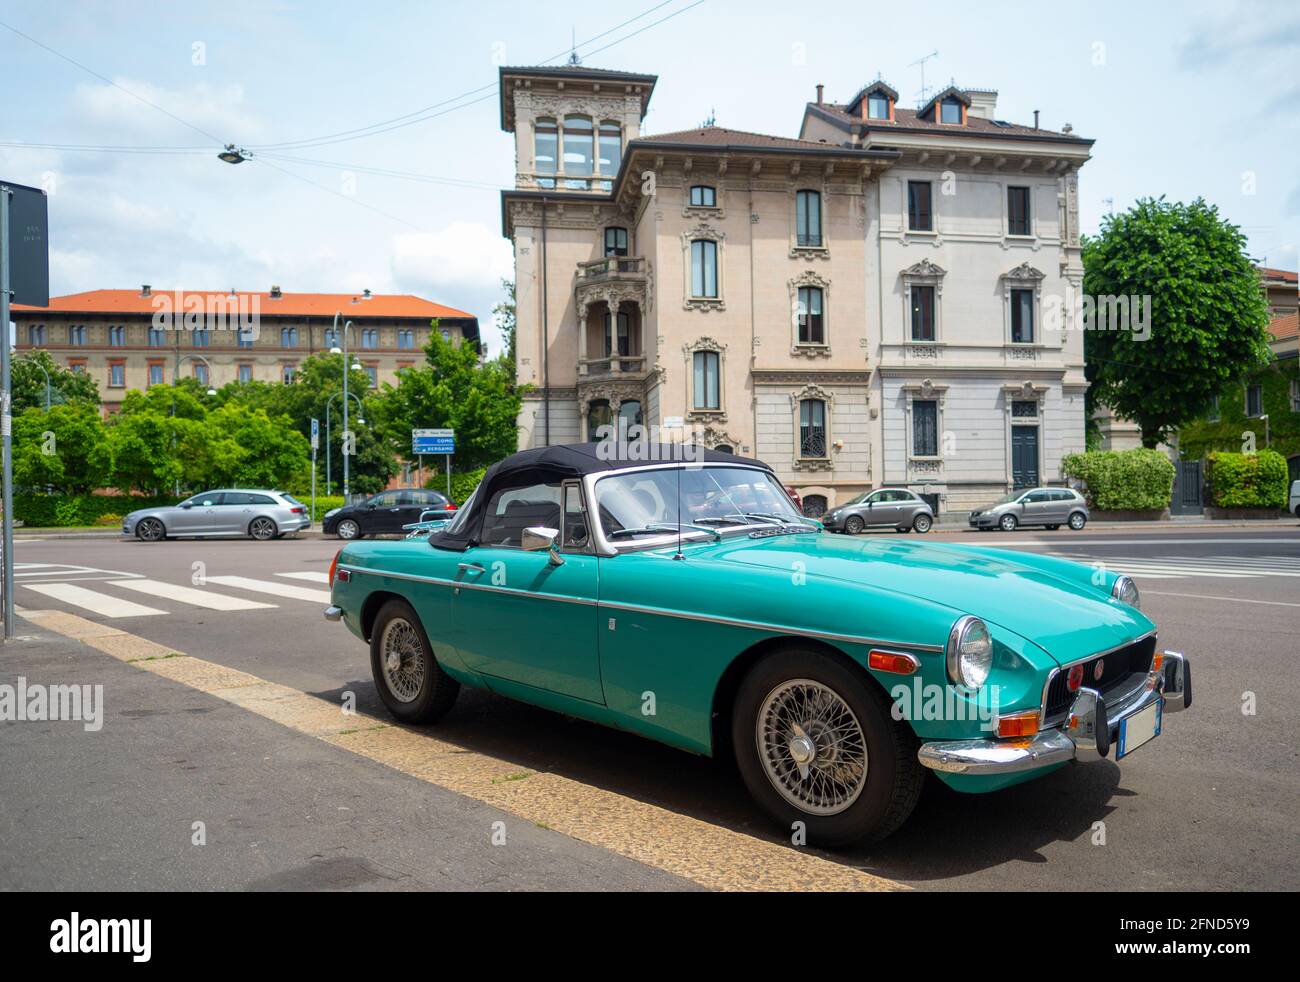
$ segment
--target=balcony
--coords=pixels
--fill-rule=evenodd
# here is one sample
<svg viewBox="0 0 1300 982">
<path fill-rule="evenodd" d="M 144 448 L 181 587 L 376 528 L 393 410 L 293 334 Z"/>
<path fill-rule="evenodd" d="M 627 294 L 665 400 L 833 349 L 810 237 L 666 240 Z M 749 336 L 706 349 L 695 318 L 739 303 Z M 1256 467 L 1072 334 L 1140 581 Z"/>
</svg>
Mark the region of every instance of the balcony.
<svg viewBox="0 0 1300 982">
<path fill-rule="evenodd" d="M 645 355 L 614 355 L 603 358 L 580 358 L 578 368 L 580 381 L 611 378 L 626 378 L 639 380 L 644 378 L 647 360 Z"/>
<path fill-rule="evenodd" d="M 614 281 L 621 281 L 644 284 L 646 277 L 646 262 L 644 257 L 630 257 L 610 256 L 597 260 L 577 264 L 576 288 L 580 290 L 585 286 Z"/>
</svg>

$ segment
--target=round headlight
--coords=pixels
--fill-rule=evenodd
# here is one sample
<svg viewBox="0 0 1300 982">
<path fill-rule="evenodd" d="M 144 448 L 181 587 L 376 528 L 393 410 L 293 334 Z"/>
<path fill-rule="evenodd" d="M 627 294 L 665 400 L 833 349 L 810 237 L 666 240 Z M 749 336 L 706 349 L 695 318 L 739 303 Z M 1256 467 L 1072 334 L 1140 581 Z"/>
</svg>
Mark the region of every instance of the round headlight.
<svg viewBox="0 0 1300 982">
<path fill-rule="evenodd" d="M 1133 580 L 1127 575 L 1120 575 L 1114 582 L 1111 593 L 1115 599 L 1140 609 L 1140 595 L 1137 587 Z"/>
<path fill-rule="evenodd" d="M 991 636 L 984 622 L 976 617 L 968 615 L 957 620 L 950 632 L 947 647 L 947 661 L 948 675 L 953 682 L 973 689 L 978 688 L 986 681 L 992 664 L 993 648 Z"/>
</svg>

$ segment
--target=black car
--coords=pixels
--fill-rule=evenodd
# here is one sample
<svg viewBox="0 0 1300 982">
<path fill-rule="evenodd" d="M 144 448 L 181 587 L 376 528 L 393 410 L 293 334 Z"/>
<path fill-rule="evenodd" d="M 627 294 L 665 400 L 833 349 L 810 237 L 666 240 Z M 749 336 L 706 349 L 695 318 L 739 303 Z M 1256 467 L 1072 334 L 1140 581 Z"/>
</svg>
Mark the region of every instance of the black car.
<svg viewBox="0 0 1300 982">
<path fill-rule="evenodd" d="M 389 490 L 379 493 L 364 501 L 327 512 L 322 521 L 323 533 L 337 535 L 340 539 L 351 540 L 374 534 L 400 534 L 404 525 L 420 521 L 422 513 L 444 511 L 449 519 L 455 514 L 456 505 L 441 493 L 432 490 L 411 488 Z"/>
</svg>

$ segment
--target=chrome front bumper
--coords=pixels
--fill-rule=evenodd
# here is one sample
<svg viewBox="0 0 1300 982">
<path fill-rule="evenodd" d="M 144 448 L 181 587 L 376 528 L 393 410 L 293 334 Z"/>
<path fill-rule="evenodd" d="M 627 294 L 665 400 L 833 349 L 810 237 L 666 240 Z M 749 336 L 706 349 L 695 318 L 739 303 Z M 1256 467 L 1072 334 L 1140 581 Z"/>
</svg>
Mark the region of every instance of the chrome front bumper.
<svg viewBox="0 0 1300 982">
<path fill-rule="evenodd" d="M 1190 707 L 1192 697 L 1190 663 L 1181 652 L 1161 652 L 1160 666 L 1149 673 L 1144 684 L 1108 706 L 1096 690 L 1081 687 L 1063 723 L 1027 739 L 1015 740 L 993 739 L 927 742 L 918 751 L 919 762 L 930 769 L 952 774 L 997 775 L 1020 773 L 1076 760 L 1097 760 L 1108 756 L 1111 745 L 1117 741 L 1120 722 L 1163 700 L 1163 714 L 1175 713 Z"/>
</svg>

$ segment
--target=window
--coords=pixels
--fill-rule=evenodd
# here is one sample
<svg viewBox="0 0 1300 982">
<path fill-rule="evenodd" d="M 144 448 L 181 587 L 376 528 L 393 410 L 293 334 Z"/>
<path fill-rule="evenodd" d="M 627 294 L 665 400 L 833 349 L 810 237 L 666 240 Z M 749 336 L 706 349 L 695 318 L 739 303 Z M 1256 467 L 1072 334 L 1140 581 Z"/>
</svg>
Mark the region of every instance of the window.
<svg viewBox="0 0 1300 982">
<path fill-rule="evenodd" d="M 199 362 L 194 365 L 193 375 L 195 379 L 199 381 L 201 385 L 206 386 L 209 384 L 209 370 L 206 364 Z"/>
<path fill-rule="evenodd" d="M 397 332 L 397 345 L 399 349 L 406 350 L 414 349 L 414 331 L 411 329 L 402 329 Z"/>
<path fill-rule="evenodd" d="M 604 315 L 604 353 L 606 358 L 615 354 L 622 356 L 631 356 L 631 343 L 629 315 L 621 312 L 615 315 L 608 312 Z"/>
<path fill-rule="evenodd" d="M 148 379 L 149 385 L 156 385 L 163 384 L 165 380 L 164 367 L 162 363 L 158 362 L 150 362 L 148 368 Z"/>
<path fill-rule="evenodd" d="M 911 341 L 932 342 L 936 340 L 935 321 L 935 288 L 931 286 L 918 286 L 911 286 Z"/>
<path fill-rule="evenodd" d="M 938 457 L 938 411 L 937 402 L 933 400 L 915 400 L 912 405 L 913 451 L 913 457 Z"/>
<path fill-rule="evenodd" d="M 296 366 L 292 364 L 282 365 L 282 381 L 286 384 L 290 384 L 295 381 L 296 373 Z"/>
<path fill-rule="evenodd" d="M 1012 289 L 1010 293 L 1011 313 L 1011 339 L 1014 344 L 1030 344 L 1034 342 L 1034 291 L 1030 289 Z"/>
<path fill-rule="evenodd" d="M 247 383 L 253 381 L 253 367 L 251 364 L 243 363 L 238 366 L 238 381 L 241 383 Z"/>
<path fill-rule="evenodd" d="M 555 188 L 555 181 L 553 177 L 545 177 L 541 175 L 553 175 L 557 173 L 557 150 L 558 132 L 556 120 L 542 117 L 535 122 L 535 137 L 534 170 L 538 176 L 538 185 L 543 188 Z"/>
<path fill-rule="evenodd" d="M 1030 193 L 1029 187 L 1008 187 L 1008 235 L 1031 236 Z"/>
<path fill-rule="evenodd" d="M 331 327 L 324 330 L 324 345 L 328 350 L 340 346 L 339 330 Z"/>
<path fill-rule="evenodd" d="M 108 329 L 108 337 L 110 346 L 125 346 L 125 326 L 110 326 Z"/>
<path fill-rule="evenodd" d="M 826 426 L 826 402 L 816 399 L 805 399 L 800 402 L 800 457 L 818 459 L 827 457 Z"/>
<path fill-rule="evenodd" d="M 599 173 L 606 175 L 615 175 L 620 168 L 622 143 L 621 138 L 621 128 L 617 122 L 606 121 L 601 123 L 599 130 Z"/>
<path fill-rule="evenodd" d="M 690 188 L 690 193 L 689 202 L 692 207 L 704 207 L 711 208 L 716 207 L 716 191 L 713 186 L 698 185 Z"/>
<path fill-rule="evenodd" d="M 604 256 L 609 257 L 613 256 L 622 257 L 628 255 L 628 232 L 626 228 L 616 227 L 605 228 L 604 237 Z"/>
<path fill-rule="evenodd" d="M 1246 415 L 1249 417 L 1258 417 L 1263 415 L 1262 386 L 1259 384 L 1251 384 L 1246 387 Z"/>
<path fill-rule="evenodd" d="M 364 369 L 369 381 L 368 383 L 370 387 L 377 387 L 378 382 L 377 373 L 377 366 L 371 365 L 366 365 Z"/>
<path fill-rule="evenodd" d="M 931 204 L 931 186 L 930 182 L 914 181 L 908 181 L 908 229 L 914 231 L 933 231 L 933 218 Z"/>
<path fill-rule="evenodd" d="M 1022 419 L 1036 419 L 1039 411 L 1039 403 L 1035 400 L 1013 400 L 1012 405 L 1012 414 L 1013 418 Z"/>
<path fill-rule="evenodd" d="M 69 344 L 75 346 L 83 346 L 86 342 L 86 329 L 84 325 L 73 325 L 69 327 Z"/>
<path fill-rule="evenodd" d="M 293 348 L 297 347 L 298 339 L 298 332 L 296 327 L 281 327 L 281 347 L 286 348 Z"/>
<path fill-rule="evenodd" d="M 565 118 L 563 134 L 563 173 L 573 178 L 588 177 L 593 173 L 593 122 L 585 116 L 570 115 Z M 566 180 L 563 187 L 579 190 L 586 190 L 590 184 L 585 180 Z"/>
<path fill-rule="evenodd" d="M 1216 394 L 1212 400 L 1210 408 L 1207 417 L 1207 422 L 1217 422 L 1221 420 L 1220 397 Z"/>
<path fill-rule="evenodd" d="M 625 400 L 620 404 L 618 413 L 621 425 L 629 431 L 634 427 L 643 426 L 643 414 L 641 404 L 638 400 Z"/>
<path fill-rule="evenodd" d="M 361 332 L 361 347 L 364 349 L 374 349 L 378 347 L 379 339 L 379 331 L 376 329 L 366 329 Z"/>
<path fill-rule="evenodd" d="M 45 325 L 29 325 L 27 330 L 28 338 L 28 343 L 32 345 L 44 345 L 46 336 Z"/>
<path fill-rule="evenodd" d="M 889 98 L 883 93 L 878 92 L 871 94 L 868 98 L 868 118 L 887 120 L 889 117 Z"/>
<path fill-rule="evenodd" d="M 941 107 L 941 122 L 947 124 L 961 124 L 962 120 L 962 105 L 960 101 L 954 98 L 948 98 L 943 100 Z"/>
<path fill-rule="evenodd" d="M 153 347 L 164 347 L 167 343 L 166 331 L 163 329 L 150 327 L 148 334 L 148 344 Z"/>
<path fill-rule="evenodd" d="M 440 332 L 441 339 L 445 342 L 451 342 L 451 335 L 450 331 L 446 328 L 442 328 Z"/>
<path fill-rule="evenodd" d="M 720 354 L 715 351 L 696 351 L 693 356 L 693 407 L 697 410 L 720 410 Z"/>
<path fill-rule="evenodd" d="M 821 212 L 821 195 L 815 191 L 804 190 L 796 192 L 796 204 L 797 246 L 802 247 L 822 247 Z"/>
<path fill-rule="evenodd" d="M 691 243 L 692 296 L 702 298 L 718 298 L 717 242 L 709 240 L 696 240 Z"/>
<path fill-rule="evenodd" d="M 198 348 L 205 348 L 209 346 L 209 331 L 206 329 L 197 329 L 192 332 L 192 346 Z"/>
<path fill-rule="evenodd" d="M 251 349 L 254 345 L 254 336 L 252 330 L 240 330 L 237 334 L 237 347 L 241 349 Z"/>
<path fill-rule="evenodd" d="M 84 360 L 69 360 L 69 370 L 71 373 L 81 375 L 86 373 L 86 365 Z"/>
<path fill-rule="evenodd" d="M 798 341 L 802 344 L 825 344 L 823 316 L 823 290 L 816 287 L 801 287 L 798 291 Z"/>
<path fill-rule="evenodd" d="M 1290 384 L 1291 406 L 1292 412 L 1300 413 L 1300 379 L 1293 379 Z"/>
<path fill-rule="evenodd" d="M 488 501 L 479 538 L 480 546 L 522 547 L 522 532 L 526 528 L 539 526 L 558 530 L 561 526 L 561 486 L 558 482 L 498 490 Z"/>
<path fill-rule="evenodd" d="M 125 364 L 121 362 L 115 362 L 110 364 L 109 369 L 109 387 L 125 387 Z"/>
<path fill-rule="evenodd" d="M 589 404 L 587 421 L 589 442 L 598 442 L 601 438 L 601 429 L 612 424 L 612 411 L 608 400 L 602 399 L 596 399 Z"/>
</svg>

